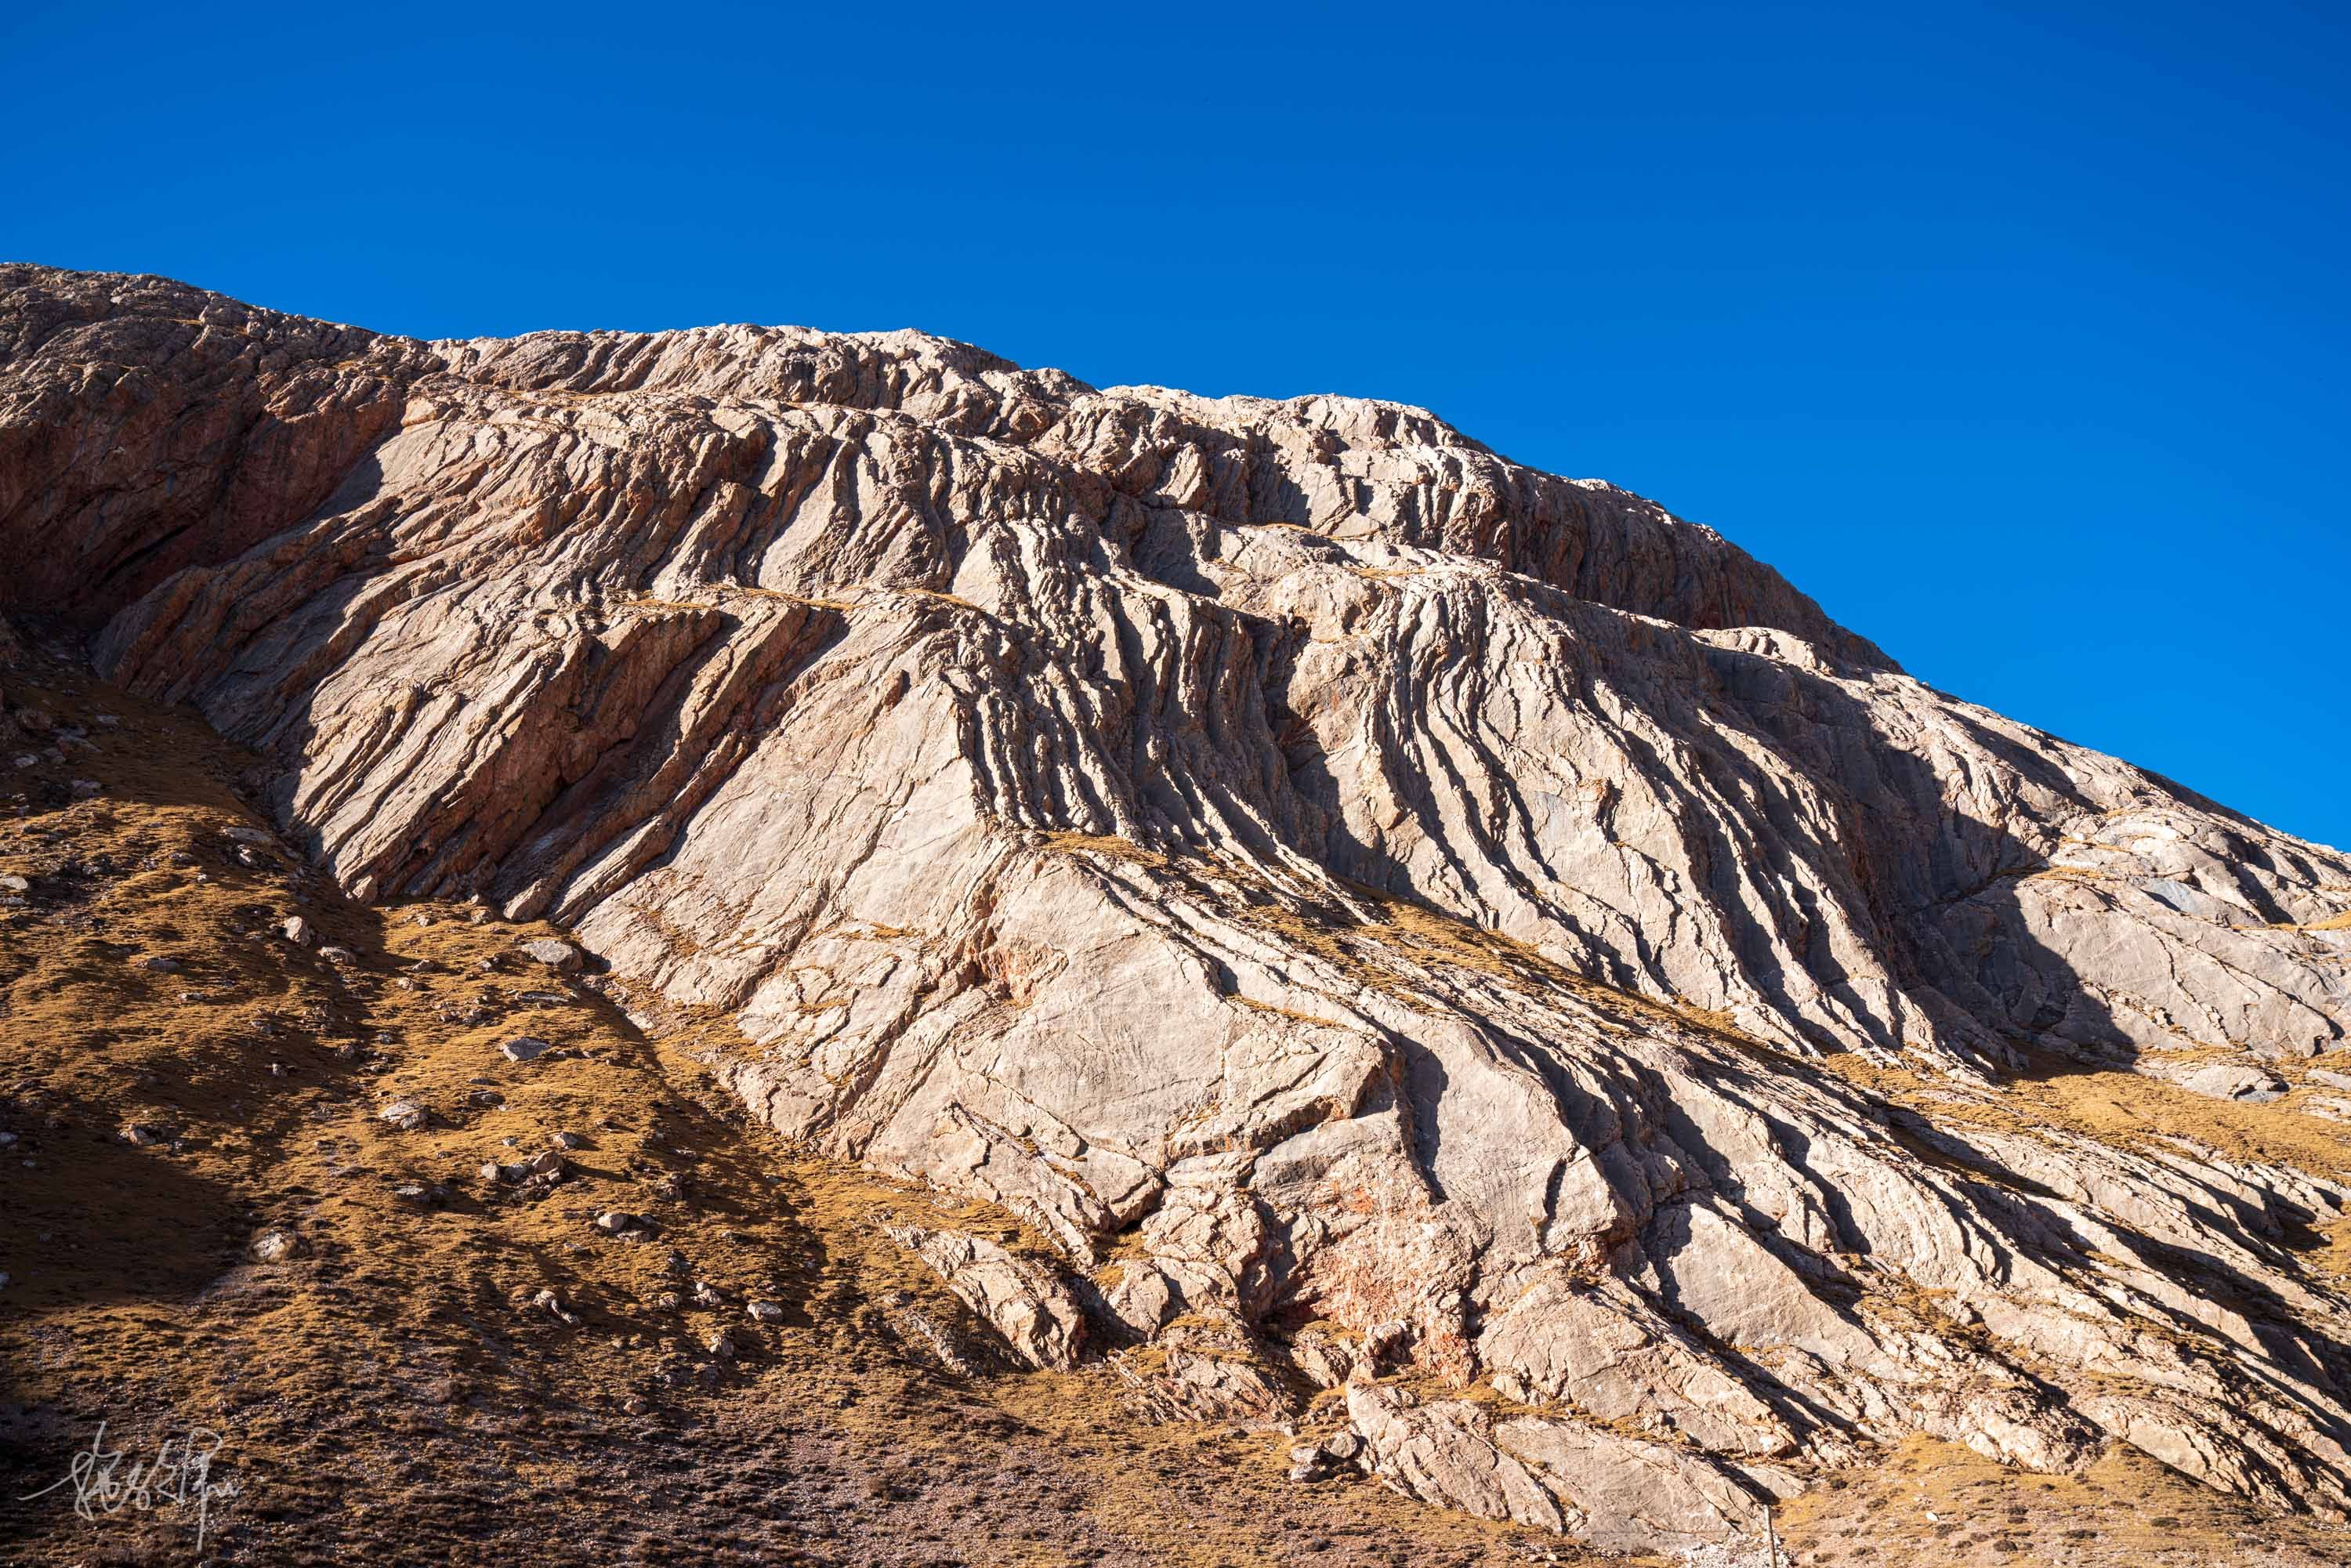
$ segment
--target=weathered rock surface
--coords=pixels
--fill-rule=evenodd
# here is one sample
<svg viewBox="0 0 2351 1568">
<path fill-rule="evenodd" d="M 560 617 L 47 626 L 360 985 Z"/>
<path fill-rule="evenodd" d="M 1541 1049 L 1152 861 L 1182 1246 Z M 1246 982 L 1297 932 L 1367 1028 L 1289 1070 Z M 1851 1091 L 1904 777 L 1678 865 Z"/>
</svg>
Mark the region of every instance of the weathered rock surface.
<svg viewBox="0 0 2351 1568">
<path fill-rule="evenodd" d="M 1033 1366 L 1066 1368 L 1075 1364 L 1085 1333 L 1084 1312 L 1067 1287 L 1045 1269 L 989 1240 L 906 1225 L 889 1226 L 890 1238 L 922 1260 L 974 1313 L 996 1329 L 1015 1352 Z"/>
<path fill-rule="evenodd" d="M 756 1049 L 717 1065 L 778 1132 L 1022 1215 L 1083 1275 L 1134 1239 L 1099 1303 L 1103 1333 L 1152 1339 L 1201 1315 L 1279 1343 L 1308 1318 L 1380 1336 L 1415 1375 L 1495 1386 L 1535 1413 L 1496 1419 L 1469 1400 L 1403 1401 L 1356 1365 L 1348 1407 L 1377 1471 L 1417 1495 L 1628 1543 L 1712 1542 L 1750 1530 L 1759 1499 L 1917 1431 L 2028 1468 L 2063 1469 L 2111 1439 L 2275 1507 L 2351 1509 L 2351 1308 L 2283 1239 L 2337 1221 L 2342 1175 L 2116 1145 L 1991 1116 L 2009 1070 L 2292 1062 L 2351 1042 L 2351 865 L 2144 773 L 1924 687 L 1722 538 L 1610 486 L 1527 471 L 1413 408 L 1329 397 L 1272 402 L 1087 386 L 933 338 L 740 327 L 423 344 L 273 314 L 161 280 L 0 267 L 0 592 L 85 631 L 108 676 L 201 711 L 264 758 L 279 826 L 362 897 L 483 895 L 511 917 L 553 917 L 612 971 L 736 1015 Z M 1082 1290 L 975 1239 L 926 1232 L 907 1241 L 1033 1362 L 1061 1365 L 1083 1344 Z M 1939 1075 L 1949 1116 L 1904 1112 L 1829 1056 Z"/>
</svg>

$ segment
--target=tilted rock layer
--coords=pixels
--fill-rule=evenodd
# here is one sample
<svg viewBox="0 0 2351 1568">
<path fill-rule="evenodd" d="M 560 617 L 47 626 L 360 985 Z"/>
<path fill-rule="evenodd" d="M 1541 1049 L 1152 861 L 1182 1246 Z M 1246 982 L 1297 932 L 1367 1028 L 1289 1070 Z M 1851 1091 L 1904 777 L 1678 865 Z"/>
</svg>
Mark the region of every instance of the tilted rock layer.
<svg viewBox="0 0 2351 1568">
<path fill-rule="evenodd" d="M 2286 1508 L 2351 1510 L 2351 1309 L 2285 1242 L 2337 1220 L 2341 1176 L 2000 1117 L 2004 1077 L 2124 1067 L 2257 1098 L 2271 1071 L 2351 1043 L 2351 860 L 2241 819 L 2160 779 L 1929 690 L 1724 538 L 1610 486 L 1525 470 L 1416 409 L 1343 398 L 1207 400 L 1155 388 L 1096 389 L 932 337 L 741 327 L 424 343 L 275 314 L 163 280 L 5 267 L 0 267 L 0 595 L 82 629 L 106 676 L 200 710 L 262 757 L 269 806 L 349 890 L 376 900 L 471 894 L 567 925 L 611 967 L 736 1017 L 753 1048 L 723 1063 L 730 1083 L 781 1134 L 1021 1213 L 1064 1255 L 1062 1279 L 946 1233 L 906 1239 L 1032 1360 L 1123 1354 L 1173 1409 L 1259 1415 L 1296 1385 L 1345 1381 L 1356 1460 L 1413 1494 L 1626 1545 L 1698 1548 L 1750 1536 L 1767 1500 L 1917 1431 L 2031 1469 L 2061 1469 L 2118 1439 L 2220 1488 Z M 1907 1070 L 1934 1085 L 1923 1115 L 1841 1065 Z"/>
</svg>

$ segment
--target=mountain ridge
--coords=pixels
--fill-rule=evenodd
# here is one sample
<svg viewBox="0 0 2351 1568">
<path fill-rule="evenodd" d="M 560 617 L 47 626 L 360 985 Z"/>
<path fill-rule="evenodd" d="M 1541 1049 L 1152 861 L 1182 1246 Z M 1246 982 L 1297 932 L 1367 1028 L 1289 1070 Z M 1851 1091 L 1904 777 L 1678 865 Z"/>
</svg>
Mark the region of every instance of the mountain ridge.
<svg viewBox="0 0 2351 1568">
<path fill-rule="evenodd" d="M 169 283 L 0 267 L 0 553 L 15 596 L 88 634 L 99 673 L 249 745 L 269 813 L 344 889 L 366 902 L 480 896 L 511 919 L 549 918 L 632 982 L 737 1019 L 746 1043 L 711 1058 L 720 1079 L 787 1140 L 1019 1214 L 1059 1250 L 1051 1270 L 913 1234 L 906 1242 L 1032 1358 L 1111 1354 L 1162 1413 L 1278 1421 L 1314 1385 L 1343 1398 L 1356 1464 L 1410 1494 L 1620 1547 L 1699 1552 L 1752 1541 L 1766 1509 L 1920 1433 L 2053 1474 L 2120 1443 L 2266 1507 L 2351 1510 L 2350 1306 L 2307 1254 L 2351 1200 L 2320 1057 L 2350 1042 L 2351 863 L 2109 758 L 1928 689 L 1723 537 L 1622 491 L 1525 470 L 1406 405 L 1093 388 L 937 339 L 737 327 L 424 344 L 276 316 Z M 2066 1095 L 2086 1084 L 2125 1107 L 2121 1123 Z"/>
</svg>

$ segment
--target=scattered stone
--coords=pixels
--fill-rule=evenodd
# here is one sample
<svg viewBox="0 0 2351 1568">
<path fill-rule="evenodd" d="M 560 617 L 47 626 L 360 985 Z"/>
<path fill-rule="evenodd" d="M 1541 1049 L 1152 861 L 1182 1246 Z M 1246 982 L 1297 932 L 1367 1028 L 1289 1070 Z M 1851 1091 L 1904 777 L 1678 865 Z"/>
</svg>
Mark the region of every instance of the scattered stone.
<svg viewBox="0 0 2351 1568">
<path fill-rule="evenodd" d="M 580 1317 L 569 1309 L 552 1289 L 543 1289 L 529 1300 L 532 1306 L 546 1311 L 568 1325 L 578 1326 L 581 1321 Z"/>
<path fill-rule="evenodd" d="M 763 1300 L 753 1300 L 747 1304 L 747 1314 L 755 1322 L 765 1324 L 772 1324 L 783 1322 L 787 1312 L 780 1303 Z"/>
<path fill-rule="evenodd" d="M 444 1185 L 437 1183 L 423 1184 L 411 1183 L 399 1186 L 392 1190 L 396 1199 L 415 1207 L 436 1207 L 446 1201 L 448 1190 Z"/>
<path fill-rule="evenodd" d="M 298 947 L 308 947 L 314 939 L 315 932 L 311 923 L 302 916 L 295 915 L 287 919 L 282 927 L 284 937 L 289 943 Z"/>
<path fill-rule="evenodd" d="M 538 938 L 521 944 L 520 949 L 524 955 L 559 972 L 569 972 L 579 969 L 582 963 L 582 954 L 570 944 L 551 938 Z"/>
<path fill-rule="evenodd" d="M 2279 1099 L 2288 1092 L 2289 1085 L 2268 1071 L 2247 1065 L 2220 1062 L 2194 1071 L 2179 1080 L 2182 1088 L 2214 1098 L 2242 1103 L 2264 1103 Z"/>
<path fill-rule="evenodd" d="M 349 964 L 356 961 L 356 954 L 350 948 L 340 946 L 325 946 L 318 948 L 318 956 L 330 963 L 340 965 Z"/>
<path fill-rule="evenodd" d="M 184 967 L 179 960 L 167 956 L 151 956 L 141 961 L 139 967 L 149 971 L 162 973 L 180 973 Z"/>
<path fill-rule="evenodd" d="M 402 1131 L 417 1131 L 426 1126 L 431 1120 L 429 1112 L 421 1106 L 408 1101 L 400 1101 L 385 1107 L 379 1112 L 380 1118 Z"/>
<path fill-rule="evenodd" d="M 166 1141 L 167 1135 L 165 1130 L 152 1124 L 131 1123 L 124 1125 L 120 1130 L 120 1137 L 126 1142 L 135 1146 L 146 1147 L 159 1145 Z"/>
<path fill-rule="evenodd" d="M 622 1211 L 605 1211 L 597 1216 L 594 1222 L 596 1228 L 608 1235 L 617 1236 L 642 1229 L 647 1223 L 643 1217 Z"/>
<path fill-rule="evenodd" d="M 99 781 L 86 779 L 77 779 L 70 781 L 70 789 L 76 797 L 85 799 L 94 797 L 102 792 L 102 786 Z"/>
<path fill-rule="evenodd" d="M 737 1343 L 728 1331 L 720 1330 L 713 1333 L 705 1340 L 705 1346 L 709 1354 L 719 1361 L 732 1361 L 738 1354 Z"/>
<path fill-rule="evenodd" d="M 551 1140 L 558 1147 L 567 1150 L 576 1150 L 584 1146 L 585 1139 L 579 1134 L 566 1131 L 559 1131 L 551 1134 Z"/>
<path fill-rule="evenodd" d="M 247 1246 L 247 1254 L 254 1261 L 264 1263 L 277 1263 L 294 1257 L 305 1249 L 305 1245 L 298 1236 L 287 1230 L 272 1228 L 259 1232 Z"/>
<path fill-rule="evenodd" d="M 509 1060 L 519 1062 L 527 1062 L 536 1059 L 552 1049 L 551 1043 L 534 1037 L 517 1036 L 506 1040 L 500 1048 L 503 1054 Z"/>
<path fill-rule="evenodd" d="M 30 892 L 32 884 L 29 879 L 18 873 L 0 873 L 0 889 L 20 894 Z"/>
</svg>

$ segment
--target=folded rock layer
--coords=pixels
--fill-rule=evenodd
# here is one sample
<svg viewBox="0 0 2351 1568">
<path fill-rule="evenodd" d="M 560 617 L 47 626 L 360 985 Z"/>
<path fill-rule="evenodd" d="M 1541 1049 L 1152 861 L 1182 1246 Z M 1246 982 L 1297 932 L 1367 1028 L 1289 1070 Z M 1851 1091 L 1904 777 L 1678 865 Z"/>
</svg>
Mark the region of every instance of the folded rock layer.
<svg viewBox="0 0 2351 1568">
<path fill-rule="evenodd" d="M 188 702 L 264 759 L 257 781 L 278 821 L 360 897 L 471 896 L 568 925 L 600 959 L 680 1002 L 727 1009 L 750 1044 L 721 1071 L 779 1134 L 1019 1212 L 1062 1255 L 1064 1278 L 944 1232 L 906 1239 L 1031 1361 L 1144 1346 L 1168 1408 L 1259 1414 L 1290 1385 L 1345 1381 L 1356 1460 L 1412 1494 L 1627 1546 L 1695 1549 L 1751 1536 L 1767 1500 L 1917 1432 L 2030 1469 L 2063 1469 L 2114 1440 L 2277 1508 L 2351 1511 L 2351 1309 L 2296 1247 L 2351 1203 L 2342 1172 L 2235 1157 L 2188 1141 L 2110 1140 L 2003 1110 L 2011 1076 L 2118 1071 L 2234 1087 L 2351 1043 L 2351 860 L 2251 822 L 2165 780 L 1927 688 L 1722 537 L 1618 489 L 1518 466 L 1416 409 L 1347 398 L 1207 400 L 1153 387 L 1099 389 L 931 337 L 742 327 L 423 343 L 277 314 L 161 279 L 0 267 L 0 595 L 89 635 L 99 672 L 148 695 Z"/>
</svg>

